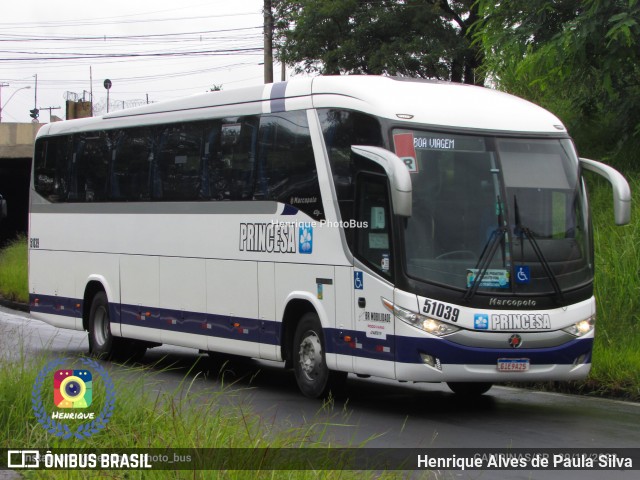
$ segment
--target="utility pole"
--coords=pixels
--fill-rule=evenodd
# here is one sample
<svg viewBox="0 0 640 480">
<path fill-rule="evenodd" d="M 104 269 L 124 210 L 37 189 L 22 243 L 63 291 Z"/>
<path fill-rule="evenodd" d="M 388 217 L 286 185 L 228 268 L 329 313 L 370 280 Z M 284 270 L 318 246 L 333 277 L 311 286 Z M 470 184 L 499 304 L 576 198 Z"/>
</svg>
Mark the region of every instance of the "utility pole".
<svg viewBox="0 0 640 480">
<path fill-rule="evenodd" d="M 52 112 L 53 110 L 57 110 L 61 108 L 61 107 L 57 106 L 59 107 L 40 107 L 39 110 L 49 110 L 50 117 L 49 121 L 51 124 L 51 120 Z"/>
<path fill-rule="evenodd" d="M 264 84 L 273 83 L 273 25 L 272 4 L 272 0 L 264 0 L 263 12 L 264 16 Z"/>
</svg>

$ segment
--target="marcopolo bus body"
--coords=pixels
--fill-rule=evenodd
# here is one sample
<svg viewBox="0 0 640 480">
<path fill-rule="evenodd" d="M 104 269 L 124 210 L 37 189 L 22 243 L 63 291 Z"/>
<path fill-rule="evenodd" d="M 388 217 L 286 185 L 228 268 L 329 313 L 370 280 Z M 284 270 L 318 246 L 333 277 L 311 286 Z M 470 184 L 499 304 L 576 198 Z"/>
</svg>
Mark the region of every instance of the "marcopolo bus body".
<svg viewBox="0 0 640 480">
<path fill-rule="evenodd" d="M 587 168 L 608 177 L 613 186 L 617 224 L 628 223 L 630 197 L 627 183 L 614 169 L 579 157 L 562 123 L 543 109 L 515 97 L 487 89 L 448 83 L 355 76 L 313 78 L 203 95 L 108 114 L 102 117 L 50 124 L 39 130 L 34 155 L 30 218 L 30 301 L 33 316 L 59 327 L 88 331 L 92 354 L 129 359 L 163 343 L 284 362 L 293 372 L 304 395 L 319 396 L 338 386 L 348 372 L 407 381 L 446 382 L 458 393 L 481 393 L 498 381 L 568 380 L 583 378 L 590 369 L 595 320 L 592 237 L 582 172 Z"/>
</svg>

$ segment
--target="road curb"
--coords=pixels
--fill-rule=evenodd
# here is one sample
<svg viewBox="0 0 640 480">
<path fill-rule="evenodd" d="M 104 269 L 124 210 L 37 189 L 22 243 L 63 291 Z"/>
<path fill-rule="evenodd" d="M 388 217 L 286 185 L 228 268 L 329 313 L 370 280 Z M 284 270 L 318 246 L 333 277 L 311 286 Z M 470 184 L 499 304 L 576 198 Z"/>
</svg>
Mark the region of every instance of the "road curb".
<svg viewBox="0 0 640 480">
<path fill-rule="evenodd" d="M 25 303 L 12 301 L 0 296 L 0 305 L 10 309 L 21 311 L 29 313 L 30 311 L 29 305 Z"/>
</svg>

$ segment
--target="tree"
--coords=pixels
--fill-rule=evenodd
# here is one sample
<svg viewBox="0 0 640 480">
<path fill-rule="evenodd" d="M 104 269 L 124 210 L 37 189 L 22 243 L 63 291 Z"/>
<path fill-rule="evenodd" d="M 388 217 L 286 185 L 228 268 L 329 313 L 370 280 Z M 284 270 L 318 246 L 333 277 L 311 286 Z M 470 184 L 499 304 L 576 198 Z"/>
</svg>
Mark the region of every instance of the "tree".
<svg viewBox="0 0 640 480">
<path fill-rule="evenodd" d="M 485 55 L 484 72 L 498 88 L 523 96 L 555 112 L 565 123 L 576 139 L 581 151 L 590 155 L 621 158 L 640 147 L 640 6 L 638 0 L 530 0 L 526 2 L 516 2 L 480 0 L 478 6 L 481 20 L 474 28 L 476 42 L 482 46 Z"/>
<path fill-rule="evenodd" d="M 325 74 L 382 74 L 441 79 L 467 83 L 483 84 L 484 78 L 477 73 L 482 61 L 481 49 L 471 42 L 470 29 L 478 18 L 474 0 L 274 0 L 275 16 L 275 35 L 278 46 L 278 59 L 296 67 L 297 71 L 314 72 Z"/>
</svg>

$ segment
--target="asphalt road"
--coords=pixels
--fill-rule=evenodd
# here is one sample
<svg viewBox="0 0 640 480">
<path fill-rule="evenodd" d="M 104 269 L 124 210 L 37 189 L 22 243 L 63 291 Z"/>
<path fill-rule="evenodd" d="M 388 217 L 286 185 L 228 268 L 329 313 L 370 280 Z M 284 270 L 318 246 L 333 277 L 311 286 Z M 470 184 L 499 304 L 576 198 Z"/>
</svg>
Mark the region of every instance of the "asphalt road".
<svg viewBox="0 0 640 480">
<path fill-rule="evenodd" d="M 260 421 L 276 430 L 304 426 L 334 445 L 396 448 L 640 448 L 640 404 L 587 397 L 539 392 L 495 386 L 485 395 L 472 401 L 458 399 L 444 385 L 400 383 L 378 379 L 365 379 L 349 376 L 346 395 L 328 405 L 301 397 L 292 375 L 276 363 L 245 359 L 228 358 L 212 360 L 194 350 L 164 346 L 149 350 L 142 361 L 151 373 L 148 388 L 175 391 L 187 383 L 193 391 L 220 393 L 220 401 L 245 405 L 260 417 Z M 86 333 L 58 329 L 33 319 L 27 314 L 0 307 L 0 361 L 22 361 L 29 358 L 47 356 L 52 358 L 69 357 L 85 354 L 88 348 Z M 583 471 L 543 471 L 435 472 L 428 478 L 583 479 L 640 479 L 640 471 Z M 121 375 L 127 375 L 128 369 L 121 368 Z M 113 366 L 116 375 L 120 367 Z M 187 374 L 189 382 L 182 382 Z"/>
</svg>

